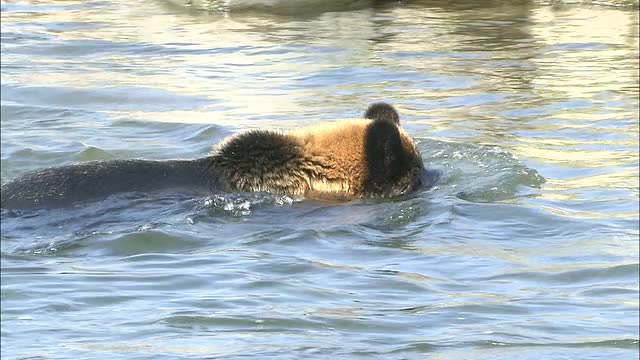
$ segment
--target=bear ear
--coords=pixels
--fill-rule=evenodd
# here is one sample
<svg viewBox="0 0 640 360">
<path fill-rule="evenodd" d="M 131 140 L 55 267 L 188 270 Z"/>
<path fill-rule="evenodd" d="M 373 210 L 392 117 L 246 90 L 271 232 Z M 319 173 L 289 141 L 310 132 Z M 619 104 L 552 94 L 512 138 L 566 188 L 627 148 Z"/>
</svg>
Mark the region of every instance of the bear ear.
<svg viewBox="0 0 640 360">
<path fill-rule="evenodd" d="M 384 190 L 386 184 L 390 184 L 399 180 L 409 169 L 411 165 L 410 156 L 403 147 L 400 133 L 398 128 L 395 124 L 385 120 L 375 120 L 367 126 L 365 137 L 365 153 L 368 172 L 367 184 L 371 190 L 378 191 Z"/>
<path fill-rule="evenodd" d="M 370 105 L 364 114 L 364 118 L 372 120 L 381 120 L 390 122 L 394 124 L 399 125 L 399 116 L 397 112 L 394 107 L 386 103 L 382 102 L 378 102 Z"/>
</svg>

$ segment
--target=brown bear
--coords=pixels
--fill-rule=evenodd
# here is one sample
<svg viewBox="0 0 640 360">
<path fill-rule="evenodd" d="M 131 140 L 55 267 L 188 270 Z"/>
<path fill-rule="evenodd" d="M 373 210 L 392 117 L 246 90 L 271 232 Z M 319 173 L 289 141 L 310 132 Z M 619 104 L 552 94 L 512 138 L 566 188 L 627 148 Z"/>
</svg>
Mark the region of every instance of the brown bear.
<svg viewBox="0 0 640 360">
<path fill-rule="evenodd" d="M 177 187 L 218 192 L 252 192 L 261 191 L 310 198 L 333 198 L 344 199 L 399 196 L 411 192 L 421 185 L 431 185 L 435 180 L 434 173 L 425 171 L 421 157 L 413 140 L 400 128 L 398 114 L 392 106 L 385 103 L 375 103 L 368 108 L 363 119 L 351 120 L 282 132 L 273 130 L 251 130 L 223 139 L 208 157 L 189 160 L 123 160 L 95 161 L 34 171 L 7 183 L 1 187 L 1 208 L 61 207 L 82 201 L 103 199 L 115 192 L 146 191 Z"/>
</svg>

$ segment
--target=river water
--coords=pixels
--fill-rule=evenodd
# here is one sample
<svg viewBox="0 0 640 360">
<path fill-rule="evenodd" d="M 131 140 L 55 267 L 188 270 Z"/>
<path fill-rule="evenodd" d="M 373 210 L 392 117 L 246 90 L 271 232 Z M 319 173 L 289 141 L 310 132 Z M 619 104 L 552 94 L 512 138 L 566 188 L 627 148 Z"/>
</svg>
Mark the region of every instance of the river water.
<svg viewBox="0 0 640 360">
<path fill-rule="evenodd" d="M 68 209 L 2 212 L 2 358 L 11 359 L 276 359 L 637 359 L 639 354 L 638 2 L 431 1 L 258 1 L 266 7 L 247 7 L 247 1 L 207 2 L 98 0 L 2 1 L 1 175 L 3 183 L 29 170 L 87 160 L 122 158 L 187 158 L 204 156 L 219 139 L 244 129 L 263 127 L 287 129 L 361 115 L 369 102 L 384 100 L 398 107 L 405 130 L 418 141 L 426 166 L 443 171 L 441 182 L 433 189 L 389 201 L 321 202 L 261 194 L 230 194 L 205 197 L 171 193 L 125 194 Z"/>
</svg>

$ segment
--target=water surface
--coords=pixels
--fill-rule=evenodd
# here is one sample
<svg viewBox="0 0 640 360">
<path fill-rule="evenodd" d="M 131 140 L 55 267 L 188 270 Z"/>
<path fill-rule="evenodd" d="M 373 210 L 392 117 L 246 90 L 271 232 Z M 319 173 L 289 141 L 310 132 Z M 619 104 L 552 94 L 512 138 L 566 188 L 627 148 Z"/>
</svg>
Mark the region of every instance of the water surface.
<svg viewBox="0 0 640 360">
<path fill-rule="evenodd" d="M 180 1 L 17 1 L 2 1 L 1 175 L 3 183 L 33 169 L 90 160 L 120 158 L 187 158 L 203 156 L 215 142 L 239 130 L 262 127 L 287 129 L 361 115 L 370 102 L 384 99 L 399 108 L 404 129 L 416 139 L 426 165 L 444 172 L 437 187 L 390 201 L 321 202 L 261 194 L 229 194 L 202 198 L 180 193 L 120 194 L 104 201 L 63 209 L 2 213 L 2 358 L 113 359 L 214 358 L 469 359 L 637 359 L 639 353 L 638 146 L 638 6 L 624 2 L 562 4 L 528 1 L 356 1 L 301 4 L 264 0 L 257 9 L 223 1 L 195 2 L 191 7 Z"/>
</svg>

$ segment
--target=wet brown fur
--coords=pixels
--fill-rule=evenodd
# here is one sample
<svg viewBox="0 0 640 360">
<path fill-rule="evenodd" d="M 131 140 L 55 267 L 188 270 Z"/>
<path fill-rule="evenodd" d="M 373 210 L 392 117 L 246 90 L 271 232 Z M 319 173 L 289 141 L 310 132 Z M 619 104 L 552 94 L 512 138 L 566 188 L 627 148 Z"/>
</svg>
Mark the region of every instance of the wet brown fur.
<svg viewBox="0 0 640 360">
<path fill-rule="evenodd" d="M 210 175 L 217 187 L 229 191 L 265 191 L 275 193 L 325 198 L 357 198 L 399 196 L 413 190 L 418 184 L 417 178 L 423 167 L 421 158 L 412 139 L 391 118 L 380 118 L 376 120 L 365 119 L 345 121 L 335 124 L 316 126 L 285 132 L 269 130 L 253 130 L 231 137 L 216 147 L 210 165 Z"/>
</svg>

